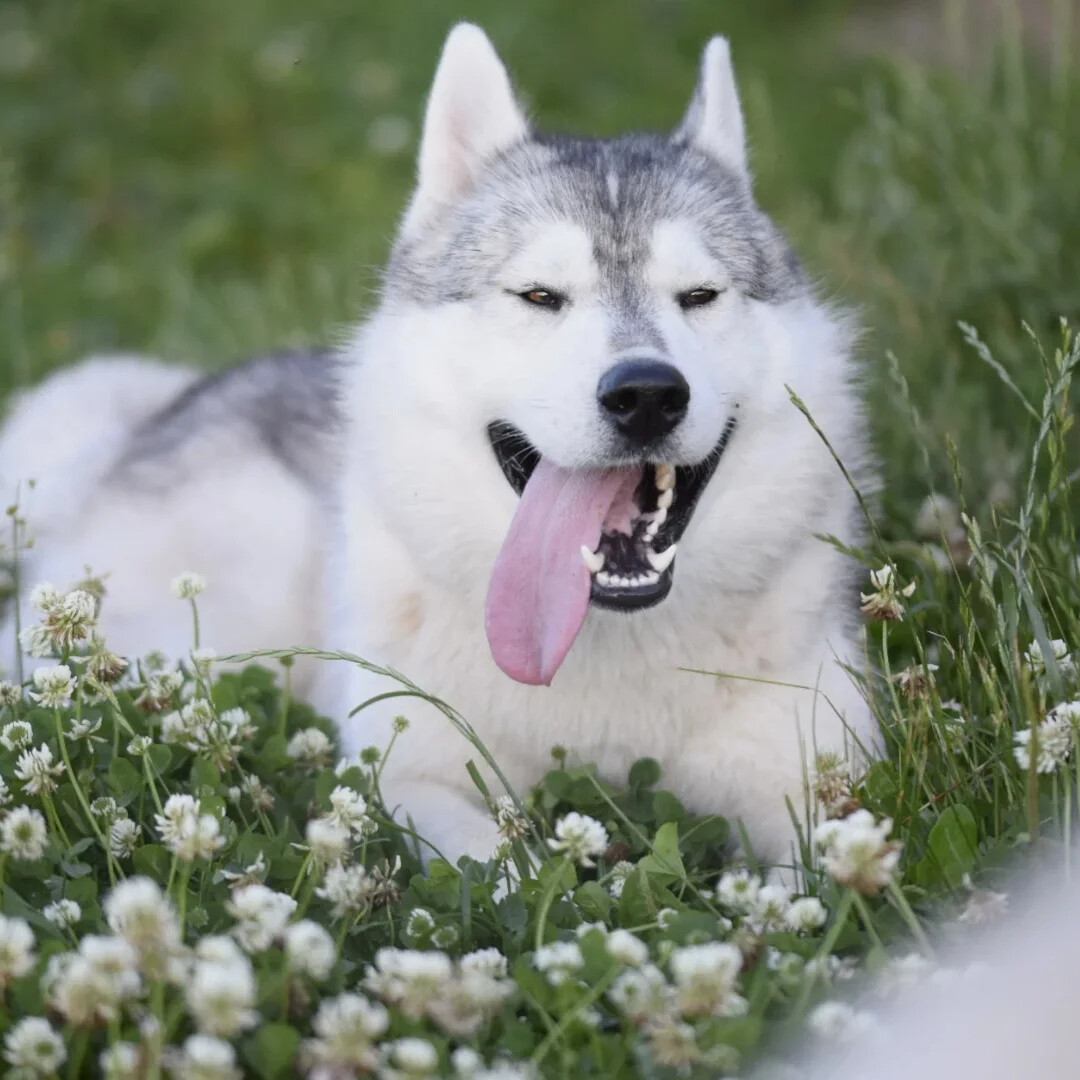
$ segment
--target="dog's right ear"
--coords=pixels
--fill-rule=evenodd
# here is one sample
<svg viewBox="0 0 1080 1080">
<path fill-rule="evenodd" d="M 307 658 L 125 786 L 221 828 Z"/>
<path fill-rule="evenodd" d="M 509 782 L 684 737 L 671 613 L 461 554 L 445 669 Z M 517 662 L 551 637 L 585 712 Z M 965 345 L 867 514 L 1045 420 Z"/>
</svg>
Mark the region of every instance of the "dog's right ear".
<svg viewBox="0 0 1080 1080">
<path fill-rule="evenodd" d="M 402 224 L 403 232 L 408 233 L 467 193 L 484 164 L 497 153 L 525 137 L 527 130 L 526 118 L 517 103 L 506 70 L 485 33 L 475 25 L 460 22 L 448 35 L 428 100 L 418 160 L 417 187 Z"/>
<path fill-rule="evenodd" d="M 715 158 L 741 176 L 749 176 L 744 122 L 731 57 L 730 47 L 726 38 L 717 35 L 709 41 L 702 55 L 699 80 L 691 103 L 680 127 L 675 134 L 675 139 L 697 147 Z"/>
</svg>

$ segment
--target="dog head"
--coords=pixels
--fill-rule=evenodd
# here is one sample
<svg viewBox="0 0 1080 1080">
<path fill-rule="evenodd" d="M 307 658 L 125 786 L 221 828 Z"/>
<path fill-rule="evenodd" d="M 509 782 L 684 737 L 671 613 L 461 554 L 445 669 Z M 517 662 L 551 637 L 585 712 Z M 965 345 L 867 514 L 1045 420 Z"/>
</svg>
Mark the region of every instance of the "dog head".
<svg viewBox="0 0 1080 1080">
<path fill-rule="evenodd" d="M 435 452 L 444 468 L 470 460 L 469 505 L 478 529 L 490 521 L 501 547 L 489 582 L 487 632 L 499 665 L 522 682 L 549 682 L 573 641 L 589 606 L 641 610 L 664 602 L 674 582 L 676 547 L 697 515 L 706 513 L 715 472 L 754 414 L 775 406 L 784 378 L 777 375 L 778 310 L 810 302 L 807 283 L 788 245 L 753 199 L 741 110 L 726 40 L 714 37 L 704 52 L 698 86 L 682 123 L 672 135 L 635 135 L 609 140 L 546 136 L 532 130 L 491 43 L 478 28 L 461 24 L 450 33 L 430 94 L 419 156 L 417 188 L 405 215 L 387 273 L 382 312 L 397 334 L 394 378 L 411 385 L 433 433 L 448 433 Z M 487 463 L 476 465 L 479 444 Z"/>
</svg>

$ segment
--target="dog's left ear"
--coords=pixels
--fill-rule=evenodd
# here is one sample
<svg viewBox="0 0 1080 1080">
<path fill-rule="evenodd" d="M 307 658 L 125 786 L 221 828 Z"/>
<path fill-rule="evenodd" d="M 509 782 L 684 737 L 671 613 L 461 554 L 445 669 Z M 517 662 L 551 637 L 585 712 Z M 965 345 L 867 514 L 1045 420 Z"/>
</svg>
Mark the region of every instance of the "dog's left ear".
<svg viewBox="0 0 1080 1080">
<path fill-rule="evenodd" d="M 703 53 L 698 84 L 684 120 L 675 134 L 675 139 L 695 146 L 708 153 L 743 177 L 749 175 L 743 116 L 733 69 L 729 44 L 726 38 L 718 35 L 710 40 Z"/>
<path fill-rule="evenodd" d="M 469 192 L 484 164 L 496 154 L 527 135 L 526 119 L 515 99 L 509 77 L 487 35 L 477 26 L 460 22 L 448 35 L 428 100 L 418 161 L 417 187 L 401 228 L 406 233 Z"/>
</svg>

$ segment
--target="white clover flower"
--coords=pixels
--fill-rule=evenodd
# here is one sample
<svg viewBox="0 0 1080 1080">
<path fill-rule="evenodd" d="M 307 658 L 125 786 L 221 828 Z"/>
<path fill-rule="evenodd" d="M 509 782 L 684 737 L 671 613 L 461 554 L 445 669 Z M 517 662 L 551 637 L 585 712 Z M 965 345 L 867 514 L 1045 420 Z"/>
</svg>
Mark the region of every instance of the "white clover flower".
<svg viewBox="0 0 1080 1080">
<path fill-rule="evenodd" d="M 669 907 L 664 907 L 659 910 L 656 917 L 657 926 L 662 930 L 666 930 L 670 928 L 678 916 L 678 911 Z"/>
<path fill-rule="evenodd" d="M 810 1029 L 824 1039 L 837 1044 L 847 1044 L 876 1029 L 877 1023 L 871 1014 L 857 1010 L 843 1002 L 831 1001 L 817 1006 L 807 1015 L 807 1023 Z"/>
<path fill-rule="evenodd" d="M 861 610 L 870 619 L 893 621 L 902 619 L 905 610 L 900 598 L 909 598 L 915 590 L 917 584 L 913 581 L 903 588 L 898 588 L 893 567 L 888 564 L 870 573 L 871 581 L 875 591 L 869 594 L 861 594 L 862 605 Z"/>
<path fill-rule="evenodd" d="M 149 736 L 143 735 L 139 735 L 130 740 L 127 747 L 128 753 L 137 757 L 145 755 L 153 744 L 153 740 Z"/>
<path fill-rule="evenodd" d="M 1053 660 L 1063 678 L 1070 679 L 1075 678 L 1077 671 L 1076 661 L 1070 656 L 1071 651 L 1067 643 L 1060 639 L 1054 639 L 1048 642 Z M 1044 675 L 1047 670 L 1047 661 L 1039 642 L 1035 641 L 1026 650 L 1023 657 L 1024 662 L 1028 669 L 1036 676 Z"/>
<path fill-rule="evenodd" d="M 389 1004 L 396 1005 L 411 1019 L 420 1019 L 432 998 L 451 980 L 453 972 L 449 957 L 445 953 L 436 951 L 426 952 L 389 948 L 382 948 L 376 953 L 374 965 L 366 966 L 363 984 L 365 989 Z"/>
<path fill-rule="evenodd" d="M 155 823 L 166 848 L 181 860 L 190 861 L 198 858 L 209 859 L 224 845 L 225 840 L 220 834 L 220 823 L 214 815 L 201 814 L 201 801 L 185 794 L 174 794 L 166 801 L 161 814 L 155 815 Z"/>
<path fill-rule="evenodd" d="M 607 889 L 611 896 L 617 899 L 621 897 L 628 877 L 633 873 L 635 868 L 633 863 L 621 859 L 613 867 L 607 881 Z"/>
<path fill-rule="evenodd" d="M 101 718 L 85 717 L 81 719 L 72 719 L 64 736 L 70 741 L 79 741 L 85 739 L 98 742 L 103 742 L 100 738 L 94 739 L 95 734 L 101 729 L 103 722 Z"/>
<path fill-rule="evenodd" d="M 438 1065 L 438 1054 L 434 1046 L 424 1039 L 414 1037 L 400 1038 L 383 1047 L 386 1064 L 379 1074 L 387 1080 L 407 1080 L 414 1077 L 430 1077 Z"/>
<path fill-rule="evenodd" d="M 113 1044 L 99 1055 L 99 1068 L 104 1080 L 139 1080 L 141 1073 L 141 1057 L 139 1047 L 132 1043 L 122 1041 Z"/>
<path fill-rule="evenodd" d="M 179 949 L 181 942 L 179 922 L 171 900 L 156 882 L 147 877 L 133 876 L 113 886 L 104 903 L 104 910 L 108 926 L 116 934 L 132 945 L 142 956 L 145 962 L 165 957 Z"/>
<path fill-rule="evenodd" d="M 34 935 L 28 923 L 20 918 L 0 915 L 0 993 L 14 980 L 24 975 L 32 969 L 36 961 Z"/>
<path fill-rule="evenodd" d="M 747 915 L 749 923 L 758 934 L 785 929 L 788 923 L 791 893 L 787 888 L 778 884 L 764 885 L 759 889 Z"/>
<path fill-rule="evenodd" d="M 374 1048 L 375 1041 L 389 1028 L 389 1014 L 383 1006 L 355 993 L 347 993 L 322 1001 L 311 1025 L 317 1038 L 305 1040 L 302 1047 L 302 1058 L 309 1072 L 321 1071 L 323 1075 L 332 1076 L 357 1070 L 374 1071 L 378 1064 L 378 1057 Z"/>
<path fill-rule="evenodd" d="M 0 680 L 0 708 L 5 707 L 11 707 L 17 704 L 21 699 L 21 688 L 18 686 L 6 680 Z M 8 749 L 13 748 L 9 746 Z"/>
<path fill-rule="evenodd" d="M 964 909 L 958 917 L 959 922 L 968 924 L 977 925 L 1000 918 L 1007 913 L 1009 905 L 1009 898 L 1008 894 L 987 890 L 973 890 Z"/>
<path fill-rule="evenodd" d="M 462 1046 L 451 1052 L 450 1059 L 455 1076 L 460 1077 L 473 1078 L 484 1066 L 484 1061 L 480 1054 L 470 1047 Z"/>
<path fill-rule="evenodd" d="M 494 806 L 494 818 L 498 833 L 506 840 L 511 841 L 527 837 L 530 831 L 528 819 L 519 810 L 511 797 L 507 795 L 497 797 Z"/>
<path fill-rule="evenodd" d="M 169 1071 L 176 1080 L 240 1080 L 242 1073 L 236 1064 L 235 1049 L 227 1042 L 211 1035 L 198 1034 L 187 1037 L 178 1054 L 172 1055 L 167 1065 Z"/>
<path fill-rule="evenodd" d="M 640 967 L 648 961 L 649 955 L 648 946 L 629 930 L 623 929 L 616 929 L 607 935 L 605 943 L 607 950 L 611 957 L 621 964 L 633 967 Z"/>
<path fill-rule="evenodd" d="M 584 965 L 584 958 L 577 942 L 554 942 L 537 949 L 533 957 L 534 966 L 543 973 L 551 985 L 556 986 L 565 982 L 576 974 Z"/>
<path fill-rule="evenodd" d="M 118 816 L 120 811 L 115 799 L 108 796 L 103 796 L 94 799 L 90 804 L 91 813 L 96 817 L 102 818 L 106 821 L 110 822 Z"/>
<path fill-rule="evenodd" d="M 173 596 L 179 599 L 193 600 L 206 589 L 206 581 L 201 575 L 188 571 L 173 578 L 170 583 L 170 590 Z"/>
<path fill-rule="evenodd" d="M 0 778 L 0 811 L 10 802 L 12 801 L 12 797 L 9 788 L 1 775 Z M 2 819 L 2 815 L 0 815 L 0 819 Z"/>
<path fill-rule="evenodd" d="M 584 867 L 594 866 L 593 858 L 602 855 L 609 843 L 609 837 L 607 831 L 601 823 L 590 817 L 576 812 L 572 812 L 557 821 L 555 828 L 555 839 L 548 839 L 547 844 L 555 852 L 565 853 L 571 860 Z"/>
<path fill-rule="evenodd" d="M 32 658 L 43 659 L 53 657 L 54 651 L 51 637 L 46 627 L 38 624 L 22 628 L 19 634 L 19 640 L 22 650 Z"/>
<path fill-rule="evenodd" d="M 367 815 L 367 803 L 360 793 L 351 788 L 339 785 L 330 794 L 331 812 L 328 816 L 329 820 L 346 830 L 356 838 L 361 838 L 372 833 L 374 824 Z"/>
<path fill-rule="evenodd" d="M 257 989 L 254 973 L 249 960 L 245 957 L 228 962 L 197 961 L 186 987 L 186 998 L 190 1012 L 200 1033 L 229 1038 L 252 1027 L 258 1022 L 258 1015 L 254 1010 Z"/>
<path fill-rule="evenodd" d="M 878 976 L 877 990 L 884 994 L 912 987 L 924 981 L 935 971 L 935 965 L 921 954 L 913 952 L 905 955 L 892 958 Z"/>
<path fill-rule="evenodd" d="M 322 885 L 316 889 L 316 895 L 332 903 L 334 919 L 360 915 L 368 909 L 373 899 L 374 882 L 362 864 L 346 867 L 340 863 L 331 867 L 325 872 Z"/>
<path fill-rule="evenodd" d="M 798 933 L 809 933 L 823 926 L 827 920 L 827 910 L 820 900 L 814 897 L 804 897 L 794 900 L 787 911 L 787 920 L 789 928 Z"/>
<path fill-rule="evenodd" d="M 244 963 L 247 955 L 242 951 L 233 938 L 219 934 L 205 936 L 198 941 L 195 947 L 195 958 L 199 961 L 224 964 L 237 963 Z"/>
<path fill-rule="evenodd" d="M 678 997 L 679 1008 L 683 1013 L 693 1015 L 738 1016 L 745 1012 L 748 1003 L 737 992 L 738 977 L 743 961 L 742 952 L 733 944 L 712 942 L 706 944 L 677 947 L 671 951 L 670 966 Z"/>
<path fill-rule="evenodd" d="M 435 930 L 436 925 L 433 915 L 425 908 L 415 908 L 410 911 L 405 923 L 405 932 L 408 937 L 415 939 L 426 938 Z"/>
<path fill-rule="evenodd" d="M 62 899 L 47 905 L 42 912 L 45 918 L 61 929 L 67 929 L 74 925 L 81 917 L 82 912 L 79 904 L 69 899 Z"/>
<path fill-rule="evenodd" d="M 875 895 L 893 880 L 899 860 L 902 844 L 887 839 L 892 827 L 891 818 L 876 822 L 872 813 L 861 808 L 845 818 L 826 821 L 817 829 L 816 840 L 826 871 L 841 885 L 853 888 L 866 895 Z"/>
<path fill-rule="evenodd" d="M 261 884 L 250 884 L 234 890 L 226 906 L 226 911 L 238 921 L 231 932 L 243 948 L 249 953 L 262 952 L 281 938 L 289 921 L 296 909 L 297 903 L 293 898 Z"/>
<path fill-rule="evenodd" d="M 673 1001 L 673 993 L 662 971 L 654 965 L 647 964 L 638 969 L 625 971 L 616 978 L 607 993 L 607 997 L 618 1011 L 632 1021 L 639 1022 L 649 1016 L 662 1014 L 670 1009 Z"/>
<path fill-rule="evenodd" d="M 55 778 L 65 772 L 63 763 L 54 763 L 53 755 L 49 745 L 43 743 L 39 748 L 25 750 L 18 757 L 14 771 L 15 776 L 23 782 L 24 789 L 28 794 L 49 795 L 56 790 L 57 784 Z"/>
<path fill-rule="evenodd" d="M 142 985 L 137 966 L 137 954 L 130 944 L 119 938 L 87 934 L 80 942 L 78 954 L 69 954 L 66 962 L 57 971 L 49 989 L 50 1005 L 74 1025 L 92 1024 L 117 1019 L 124 1002 L 138 995 Z"/>
<path fill-rule="evenodd" d="M 1044 720 L 1035 726 L 1015 733 L 1014 738 L 1014 757 L 1022 769 L 1029 769 L 1031 764 L 1030 746 L 1033 734 L 1037 734 L 1038 748 L 1038 756 L 1036 762 L 1036 772 L 1043 774 L 1051 773 L 1063 766 L 1070 756 L 1073 747 L 1074 733 L 1072 726 L 1065 717 L 1055 716 L 1053 711 Z"/>
<path fill-rule="evenodd" d="M 671 1016 L 660 1016 L 647 1025 L 647 1033 L 651 1054 L 657 1064 L 668 1068 L 684 1071 L 701 1060 L 702 1055 L 696 1041 L 696 1034 L 692 1026 Z"/>
<path fill-rule="evenodd" d="M 112 855 L 118 859 L 128 858 L 133 854 L 141 833 L 141 828 L 134 820 L 125 817 L 116 819 L 109 827 L 109 845 Z"/>
<path fill-rule="evenodd" d="M 499 1012 L 506 1000 L 514 992 L 514 985 L 507 980 L 490 974 L 482 962 L 460 967 L 427 1002 L 426 1009 L 428 1016 L 448 1034 L 461 1038 L 474 1036 L 481 1026 Z M 475 959 L 480 954 L 472 954 Z"/>
<path fill-rule="evenodd" d="M 4 1059 L 12 1068 L 15 1074 L 26 1078 L 54 1076 L 67 1057 L 62 1038 L 52 1027 L 47 1020 L 41 1017 L 27 1017 L 18 1021 L 4 1037 Z"/>
<path fill-rule="evenodd" d="M 289 740 L 286 750 L 289 757 L 301 762 L 312 763 L 329 762 L 333 749 L 333 745 L 330 739 L 321 729 L 314 727 L 309 727 L 298 732 Z"/>
<path fill-rule="evenodd" d="M 226 870 L 222 871 L 223 878 L 229 882 L 240 883 L 236 887 L 243 885 L 261 883 L 265 877 L 268 869 L 264 853 L 260 849 L 254 861 L 239 871 Z"/>
<path fill-rule="evenodd" d="M 33 731 L 31 726 L 27 721 L 17 720 L 5 724 L 0 732 L 0 744 L 6 749 L 11 751 L 24 749 L 30 746 L 33 739 Z"/>
<path fill-rule="evenodd" d="M 75 692 L 76 684 L 68 665 L 61 664 L 47 667 L 38 667 L 33 673 L 34 691 L 29 691 L 28 696 L 45 708 L 68 708 Z"/>
<path fill-rule="evenodd" d="M 41 614 L 47 614 L 60 602 L 62 594 L 51 582 L 41 582 L 33 587 L 29 594 L 30 605 Z"/>
<path fill-rule="evenodd" d="M 197 649 L 192 649 L 189 655 L 192 662 L 196 669 L 202 673 L 207 673 L 213 664 L 217 657 L 217 651 L 211 647 L 204 646 Z"/>
<path fill-rule="evenodd" d="M 48 833 L 44 817 L 39 811 L 25 806 L 17 806 L 0 819 L 0 851 L 16 859 L 30 861 L 43 857 L 48 840 Z"/>
<path fill-rule="evenodd" d="M 289 926 L 285 932 L 285 953 L 289 968 L 318 982 L 324 981 L 331 974 L 337 959 L 337 949 L 333 939 L 323 927 L 310 920 L 302 920 Z"/>
<path fill-rule="evenodd" d="M 508 974 L 508 959 L 496 948 L 490 947 L 464 954 L 459 961 L 461 971 L 478 973 L 493 979 L 505 979 Z"/>
<path fill-rule="evenodd" d="M 730 872 L 725 872 L 718 881 L 716 889 L 717 900 L 724 906 L 737 912 L 746 913 L 753 909 L 762 885 L 761 879 L 746 869 Z"/>
<path fill-rule="evenodd" d="M 308 822 L 305 832 L 308 850 L 316 866 L 330 866 L 342 861 L 345 857 L 348 849 L 349 835 L 347 830 L 328 818 L 316 818 Z"/>
<path fill-rule="evenodd" d="M 44 624 L 55 648 L 59 650 L 70 650 L 78 643 L 88 638 L 96 620 L 97 602 L 88 591 L 77 589 L 67 594 L 46 613 Z"/>
</svg>

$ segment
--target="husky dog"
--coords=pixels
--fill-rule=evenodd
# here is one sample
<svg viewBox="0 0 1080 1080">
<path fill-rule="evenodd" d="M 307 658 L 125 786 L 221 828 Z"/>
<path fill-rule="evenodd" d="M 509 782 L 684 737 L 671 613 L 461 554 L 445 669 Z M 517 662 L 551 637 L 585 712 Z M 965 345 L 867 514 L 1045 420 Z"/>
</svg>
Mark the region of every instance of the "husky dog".
<svg viewBox="0 0 1080 1080">
<path fill-rule="evenodd" d="M 804 806 L 804 775 L 815 754 L 873 745 L 874 724 L 850 672 L 860 666 L 853 568 L 821 533 L 855 545 L 862 536 L 856 501 L 828 448 L 791 403 L 788 387 L 800 396 L 848 468 L 862 478 L 868 456 L 846 320 L 817 300 L 789 246 L 753 199 L 740 105 L 725 39 L 708 43 L 694 100 L 676 133 L 601 140 L 543 135 L 531 128 L 492 45 L 478 28 L 461 24 L 449 34 L 427 107 L 416 186 L 390 260 L 380 308 L 337 356 L 273 356 L 210 379 L 152 364 L 92 365 L 58 376 L 18 403 L 0 447 L 0 479 L 40 478 L 26 511 L 42 538 L 27 577 L 69 580 L 86 564 L 112 572 L 103 620 L 113 649 L 189 648 L 187 613 L 160 600 L 170 575 L 192 568 L 211 581 L 199 604 L 207 640 L 220 651 L 321 642 L 401 672 L 470 720 L 512 786 L 523 791 L 544 773 L 557 743 L 616 782 L 637 757 L 658 758 L 668 784 L 694 810 L 742 819 L 759 856 L 781 860 L 792 848 L 789 802 Z M 443 854 L 488 856 L 498 835 L 464 768 L 477 751 L 427 702 L 376 701 L 347 721 L 350 710 L 392 688 L 383 676 L 337 663 L 322 666 L 310 692 L 354 748 L 387 744 L 396 713 L 412 720 L 384 770 L 385 792 Z"/>
</svg>

